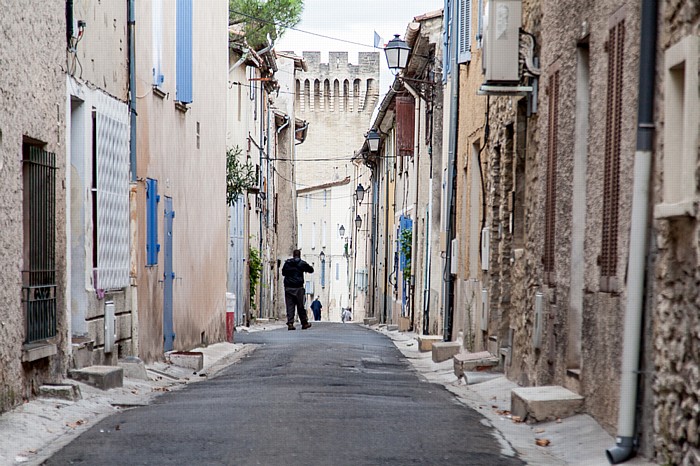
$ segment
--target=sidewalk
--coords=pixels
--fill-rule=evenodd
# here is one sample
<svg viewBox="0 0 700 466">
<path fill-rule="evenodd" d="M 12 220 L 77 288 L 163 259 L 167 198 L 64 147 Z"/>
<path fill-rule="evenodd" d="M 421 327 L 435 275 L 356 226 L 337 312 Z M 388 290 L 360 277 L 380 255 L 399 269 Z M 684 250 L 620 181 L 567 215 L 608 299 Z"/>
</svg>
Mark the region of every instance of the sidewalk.
<svg viewBox="0 0 700 466">
<path fill-rule="evenodd" d="M 0 465 L 39 465 L 96 423 L 115 412 L 149 404 L 158 396 L 166 392 L 180 389 L 188 384 L 207 379 L 254 350 L 254 345 L 218 343 L 204 348 L 192 349 L 204 353 L 204 367 L 199 373 L 186 368 L 160 362 L 146 365 L 148 380 L 141 380 L 124 377 L 123 387 L 105 391 L 71 379 L 65 379 L 63 383 L 77 385 L 83 398 L 76 401 L 51 398 L 36 398 L 0 416 Z M 263 323 L 247 328 L 237 327 L 238 332 L 253 332 L 285 327 L 278 323 Z"/>
<path fill-rule="evenodd" d="M 452 359 L 439 363 L 432 362 L 432 352 L 419 352 L 417 335 L 413 333 L 386 330 L 386 327 L 372 326 L 371 328 L 388 336 L 411 363 L 415 369 L 426 381 L 443 385 L 448 390 L 456 395 L 459 401 L 481 413 L 486 418 L 481 422 L 487 426 L 495 428 L 504 455 L 511 456 L 517 455 L 526 463 L 539 466 L 553 465 L 601 466 L 609 464 L 604 451 L 615 444 L 615 439 L 611 436 L 590 416 L 582 414 L 552 422 L 540 423 L 532 425 L 514 422 L 509 413 L 510 407 L 511 389 L 518 386 L 500 373 L 472 372 L 467 373 L 468 386 L 458 380 L 454 373 Z M 642 458 L 636 457 L 623 464 L 636 466 L 656 464 Z M 536 444 L 536 439 L 547 439 L 550 443 L 544 448 Z"/>
</svg>

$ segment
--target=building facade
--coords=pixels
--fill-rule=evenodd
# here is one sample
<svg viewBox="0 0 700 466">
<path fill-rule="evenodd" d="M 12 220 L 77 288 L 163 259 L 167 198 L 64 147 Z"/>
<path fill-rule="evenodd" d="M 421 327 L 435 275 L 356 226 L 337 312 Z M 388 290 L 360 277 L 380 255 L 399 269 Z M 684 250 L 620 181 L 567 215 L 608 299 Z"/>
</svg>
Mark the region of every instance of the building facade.
<svg viewBox="0 0 700 466">
<path fill-rule="evenodd" d="M 66 170 L 65 126 L 66 104 L 65 52 L 67 40 L 65 7 L 61 2 L 40 3 L 27 10 L 22 2 L 13 1 L 6 5 L 0 24 L 7 35 L 0 56 L 4 71 L 0 76 L 0 102 L 4 110 L 0 116 L 0 269 L 0 412 L 7 410 L 36 395 L 41 384 L 60 381 L 67 368 L 70 352 L 70 319 L 67 313 L 66 259 L 66 190 L 64 185 Z"/>
<path fill-rule="evenodd" d="M 224 340 L 227 269 L 226 138 L 226 99 L 228 88 L 228 42 L 227 3 L 222 0 L 207 3 L 207 8 L 194 8 L 190 0 L 156 0 L 135 5 L 138 22 L 136 70 L 136 93 L 138 108 L 136 186 L 132 195 L 132 214 L 135 222 L 134 263 L 139 334 L 139 356 L 146 360 L 160 359 L 164 351 L 189 349 L 201 344 Z"/>
</svg>

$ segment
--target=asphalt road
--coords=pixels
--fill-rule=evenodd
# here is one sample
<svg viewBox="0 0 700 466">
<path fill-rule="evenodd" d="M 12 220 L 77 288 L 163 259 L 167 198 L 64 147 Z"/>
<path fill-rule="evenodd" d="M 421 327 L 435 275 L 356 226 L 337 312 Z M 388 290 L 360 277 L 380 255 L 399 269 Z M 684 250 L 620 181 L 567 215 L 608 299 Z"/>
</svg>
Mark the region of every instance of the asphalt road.
<svg viewBox="0 0 700 466">
<path fill-rule="evenodd" d="M 180 465 L 221 464 L 244 465 L 521 465 L 521 460 L 502 456 L 497 440 L 481 422 L 482 415 L 459 403 L 444 387 L 423 381 L 388 338 L 371 330 L 352 324 L 321 323 L 308 330 L 279 330 L 236 335 L 237 342 L 260 344 L 258 348 L 242 361 L 227 368 L 217 377 L 162 395 L 152 405 L 119 413 L 100 422 L 62 450 L 45 464 L 54 465 L 78 464 L 98 465 L 176 464 Z"/>
</svg>

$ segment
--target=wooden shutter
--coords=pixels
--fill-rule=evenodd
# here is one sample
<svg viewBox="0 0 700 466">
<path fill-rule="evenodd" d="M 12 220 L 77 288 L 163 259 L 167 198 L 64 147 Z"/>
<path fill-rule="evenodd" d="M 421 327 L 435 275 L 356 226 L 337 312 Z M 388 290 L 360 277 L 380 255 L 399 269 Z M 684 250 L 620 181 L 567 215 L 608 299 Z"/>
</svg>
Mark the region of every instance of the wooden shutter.
<svg viewBox="0 0 700 466">
<path fill-rule="evenodd" d="M 396 114 L 397 154 L 399 157 L 404 156 L 413 156 L 415 118 L 414 109 L 414 100 L 412 96 L 408 95 L 396 96 Z"/>
<path fill-rule="evenodd" d="M 556 225 L 556 192 L 557 170 L 558 135 L 559 80 L 559 69 L 550 74 L 548 85 L 549 100 L 548 111 L 547 163 L 546 191 L 545 204 L 545 226 L 544 262 L 545 282 L 549 284 L 554 284 Z"/>
<path fill-rule="evenodd" d="M 471 0 L 459 0 L 459 7 L 458 26 L 459 30 L 458 39 L 458 63 L 468 63 L 471 59 Z"/>
<path fill-rule="evenodd" d="M 624 19 L 611 27 L 607 46 L 608 58 L 606 117 L 605 152 L 601 254 L 599 262 L 600 266 L 600 291 L 613 292 L 617 290 L 617 264 L 618 260 L 617 247 L 619 217 L 621 133 L 624 37 L 625 33 Z"/>
</svg>

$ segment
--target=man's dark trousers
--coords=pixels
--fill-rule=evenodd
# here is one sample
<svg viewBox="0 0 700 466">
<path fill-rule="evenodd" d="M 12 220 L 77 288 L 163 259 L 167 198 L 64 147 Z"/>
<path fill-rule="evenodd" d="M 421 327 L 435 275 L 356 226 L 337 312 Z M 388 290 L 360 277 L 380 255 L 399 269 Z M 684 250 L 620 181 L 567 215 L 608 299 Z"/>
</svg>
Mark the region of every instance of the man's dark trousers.
<svg viewBox="0 0 700 466">
<path fill-rule="evenodd" d="M 287 325 L 294 324 L 295 312 L 295 308 L 297 312 L 302 325 L 306 325 L 308 322 L 307 312 L 304 306 L 305 287 L 293 288 L 285 287 L 285 296 L 287 319 Z"/>
</svg>

